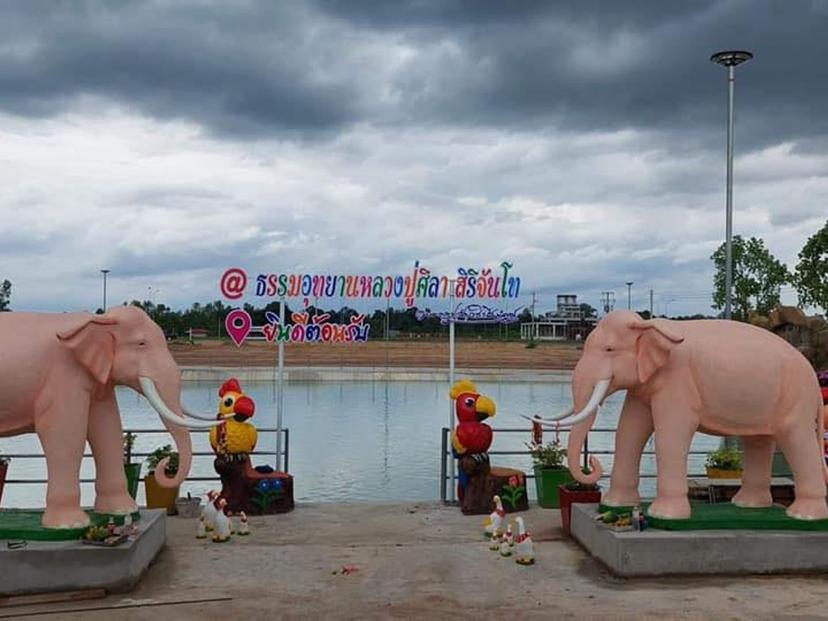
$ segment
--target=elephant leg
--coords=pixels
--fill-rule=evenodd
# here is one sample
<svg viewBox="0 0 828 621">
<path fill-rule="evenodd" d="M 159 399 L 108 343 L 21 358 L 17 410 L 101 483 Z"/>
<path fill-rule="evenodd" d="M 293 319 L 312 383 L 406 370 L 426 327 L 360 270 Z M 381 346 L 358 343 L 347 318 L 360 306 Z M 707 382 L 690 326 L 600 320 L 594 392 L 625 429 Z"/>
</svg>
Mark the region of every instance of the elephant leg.
<svg viewBox="0 0 828 621">
<path fill-rule="evenodd" d="M 114 389 L 107 387 L 103 395 L 94 399 L 90 409 L 88 437 L 96 465 L 96 481 L 95 485 L 96 497 L 94 508 L 96 512 L 110 514 L 127 514 L 137 510 L 137 505 L 128 492 L 123 462 L 122 427 Z"/>
<path fill-rule="evenodd" d="M 66 404 L 62 402 L 49 405 L 51 410 L 38 417 L 35 429 L 41 443 L 46 460 L 48 477 L 46 507 L 42 520 L 43 526 L 47 528 L 69 528 L 84 527 L 89 524 L 89 517 L 80 507 L 80 486 L 79 482 L 80 468 L 86 441 L 88 414 L 88 402 Z M 77 411 L 81 413 L 75 417 L 70 415 Z"/>
<path fill-rule="evenodd" d="M 670 416 L 660 420 L 658 416 L 655 417 L 655 439 L 657 470 L 657 497 L 648 509 L 648 513 L 655 517 L 671 519 L 685 519 L 690 517 L 691 511 L 687 495 L 687 458 L 691 442 L 697 427 L 697 418 L 690 413 L 685 414 L 676 403 L 671 403 L 672 407 L 654 409 L 654 411 L 668 412 Z"/>
<path fill-rule="evenodd" d="M 603 504 L 611 506 L 633 506 L 640 503 L 638 488 L 641 456 L 647 441 L 653 433 L 653 422 L 650 407 L 628 394 L 623 407 L 615 439 L 615 456 L 609 490 L 602 499 Z"/>
<path fill-rule="evenodd" d="M 795 500 L 786 510 L 787 515 L 794 518 L 807 520 L 828 518 L 828 508 L 826 504 L 825 467 L 813 424 L 805 424 L 791 425 L 776 437 L 792 470 L 795 483 Z"/>
<path fill-rule="evenodd" d="M 740 491 L 732 498 L 732 503 L 741 507 L 770 507 L 773 503 L 770 489 L 771 479 L 771 466 L 774 449 L 774 441 L 772 437 L 763 436 L 742 437 L 744 452 L 744 462 L 743 481 Z"/>
</svg>

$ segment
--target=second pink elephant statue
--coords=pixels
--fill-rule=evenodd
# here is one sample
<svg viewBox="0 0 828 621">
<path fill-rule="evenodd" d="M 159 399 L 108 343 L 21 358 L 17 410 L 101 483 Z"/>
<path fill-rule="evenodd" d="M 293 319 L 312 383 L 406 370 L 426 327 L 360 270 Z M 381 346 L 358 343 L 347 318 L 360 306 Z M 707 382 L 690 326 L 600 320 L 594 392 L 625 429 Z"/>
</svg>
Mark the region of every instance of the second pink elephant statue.
<svg viewBox="0 0 828 621">
<path fill-rule="evenodd" d="M 609 506 L 628 506 L 640 503 L 638 488 L 640 460 L 646 441 L 655 433 L 657 495 L 648 512 L 661 518 L 688 518 L 692 514 L 687 494 L 687 456 L 695 432 L 742 438 L 745 455 L 742 487 L 732 502 L 741 507 L 771 506 L 771 462 L 777 443 L 791 466 L 795 482 L 795 500 L 787 510 L 790 517 L 810 520 L 827 518 L 826 493 L 826 467 L 822 457 L 823 416 L 820 389 L 813 370 L 804 356 L 781 338 L 765 330 L 743 323 L 720 320 L 683 321 L 645 320 L 630 311 L 616 311 L 608 314 L 588 337 L 572 378 L 574 409 L 552 418 L 572 427 L 568 443 L 571 474 L 581 482 L 597 482 L 603 471 L 600 460 L 590 457 L 591 474 L 585 474 L 577 467 L 584 440 L 605 397 L 619 390 L 627 391 L 616 434 L 615 459 L 609 488 L 602 501 Z"/>
</svg>

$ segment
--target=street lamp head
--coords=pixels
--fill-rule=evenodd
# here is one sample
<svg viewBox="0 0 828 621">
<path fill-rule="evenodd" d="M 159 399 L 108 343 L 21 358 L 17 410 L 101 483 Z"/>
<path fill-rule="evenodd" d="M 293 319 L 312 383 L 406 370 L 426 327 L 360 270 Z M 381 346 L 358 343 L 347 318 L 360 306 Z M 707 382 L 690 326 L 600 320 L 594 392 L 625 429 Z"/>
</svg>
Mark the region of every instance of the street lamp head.
<svg viewBox="0 0 828 621">
<path fill-rule="evenodd" d="M 633 285 L 635 283 L 632 281 L 628 281 L 625 283 L 628 287 Z"/>
<path fill-rule="evenodd" d="M 710 58 L 711 61 L 726 67 L 737 66 L 752 59 L 754 55 L 750 52 L 742 50 L 729 50 L 727 51 L 721 51 L 713 54 Z"/>
<path fill-rule="evenodd" d="M 108 269 L 101 269 L 100 272 L 104 274 L 107 274 L 112 270 Z"/>
</svg>

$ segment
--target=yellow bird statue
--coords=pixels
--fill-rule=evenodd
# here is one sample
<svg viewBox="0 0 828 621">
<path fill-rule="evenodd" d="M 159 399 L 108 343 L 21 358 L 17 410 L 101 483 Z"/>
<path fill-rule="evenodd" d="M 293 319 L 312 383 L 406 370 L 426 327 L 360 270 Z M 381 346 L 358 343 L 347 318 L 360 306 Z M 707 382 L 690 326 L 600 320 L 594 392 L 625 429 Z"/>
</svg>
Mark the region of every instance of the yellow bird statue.
<svg viewBox="0 0 828 621">
<path fill-rule="evenodd" d="M 255 403 L 251 398 L 244 394 L 237 379 L 231 378 L 222 385 L 219 391 L 220 400 L 217 418 L 220 422 L 210 430 L 209 439 L 212 448 L 217 455 L 231 456 L 245 456 L 254 450 L 257 442 L 257 429 L 249 420 L 255 413 Z"/>
</svg>

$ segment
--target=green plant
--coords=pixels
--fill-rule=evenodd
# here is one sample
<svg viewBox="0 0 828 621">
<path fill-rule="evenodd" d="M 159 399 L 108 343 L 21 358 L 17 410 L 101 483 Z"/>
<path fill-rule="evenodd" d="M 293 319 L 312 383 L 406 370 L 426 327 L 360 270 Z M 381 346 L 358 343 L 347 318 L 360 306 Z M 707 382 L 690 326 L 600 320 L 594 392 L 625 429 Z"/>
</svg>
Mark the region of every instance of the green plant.
<svg viewBox="0 0 828 621">
<path fill-rule="evenodd" d="M 537 467 L 555 469 L 563 469 L 566 456 L 566 449 L 562 447 L 556 442 L 545 444 L 533 442 L 527 444 L 535 466 Z"/>
<path fill-rule="evenodd" d="M 578 481 L 571 481 L 565 484 L 565 488 L 570 491 L 600 491 L 600 486 L 594 483 L 592 484 L 588 484 L 582 483 Z"/>
<path fill-rule="evenodd" d="M 159 462 L 166 457 L 169 457 L 169 462 L 165 470 L 165 474 L 169 476 L 173 476 L 177 473 L 179 465 L 179 453 L 172 449 L 171 445 L 168 444 L 158 448 L 149 455 L 146 460 L 148 465 L 148 474 L 152 476 Z"/>
<path fill-rule="evenodd" d="M 736 448 L 724 447 L 708 454 L 706 463 L 706 467 L 730 471 L 742 469 L 742 452 Z"/>
<path fill-rule="evenodd" d="M 132 464 L 132 452 L 136 438 L 137 438 L 136 434 L 129 432 L 123 434 L 123 450 L 124 464 L 128 465 Z"/>
<path fill-rule="evenodd" d="M 508 484 L 502 486 L 501 497 L 512 509 L 516 508 L 517 504 L 522 497 L 525 496 L 525 487 L 522 475 L 514 475 L 509 478 Z"/>
<path fill-rule="evenodd" d="M 530 340 L 525 346 L 526 349 L 533 349 L 537 347 L 537 343 L 533 340 Z"/>
</svg>

